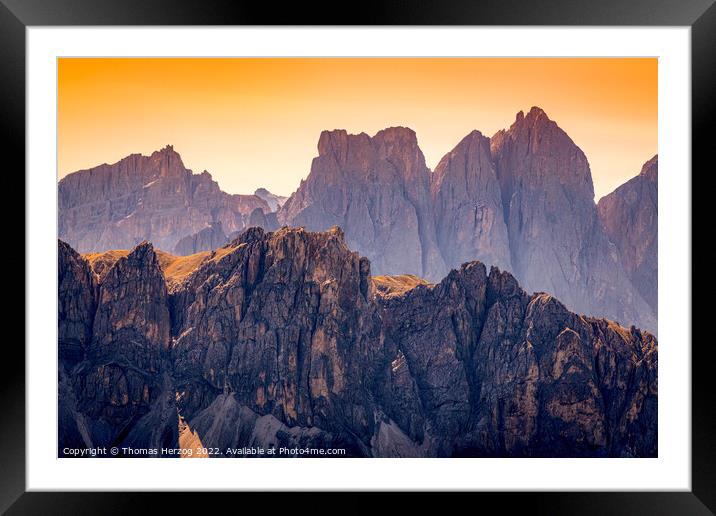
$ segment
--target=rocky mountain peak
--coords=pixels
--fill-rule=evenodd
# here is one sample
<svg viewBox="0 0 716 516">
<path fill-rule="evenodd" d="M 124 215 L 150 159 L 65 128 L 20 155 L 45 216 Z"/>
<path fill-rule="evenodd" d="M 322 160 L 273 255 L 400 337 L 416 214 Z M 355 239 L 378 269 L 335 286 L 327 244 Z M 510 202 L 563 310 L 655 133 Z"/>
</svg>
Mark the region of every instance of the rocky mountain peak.
<svg viewBox="0 0 716 516">
<path fill-rule="evenodd" d="M 534 184 L 543 187 L 548 183 L 559 183 L 574 189 L 576 193 L 587 198 L 592 202 L 594 197 L 594 191 L 590 168 L 586 156 L 565 131 L 540 108 L 532 107 L 526 116 L 518 112 L 516 120 L 507 131 L 501 130 L 494 135 L 491 141 L 491 149 L 495 159 L 505 201 L 509 202 L 517 176 L 529 176 Z M 509 161 L 504 160 L 509 155 Z"/>
<path fill-rule="evenodd" d="M 322 131 L 320 135 L 317 148 L 318 148 L 319 157 L 328 156 L 333 156 L 338 163 L 344 164 L 348 157 L 349 152 L 355 153 L 360 151 L 370 145 L 370 138 L 366 133 L 350 134 L 345 129 L 337 129 L 329 131 L 327 130 Z"/>
<path fill-rule="evenodd" d="M 255 190 L 254 195 L 260 198 L 265 201 L 268 205 L 271 212 L 275 212 L 284 204 L 287 199 L 287 197 L 274 194 L 265 188 L 259 188 Z"/>
<path fill-rule="evenodd" d="M 640 175 L 645 177 L 650 180 L 656 182 L 658 178 L 658 155 L 655 155 L 643 165 L 641 170 Z"/>
<path fill-rule="evenodd" d="M 396 146 L 402 149 L 413 149 L 418 148 L 417 136 L 414 130 L 407 127 L 399 126 L 392 127 L 389 127 L 379 131 L 372 138 L 384 145 Z"/>
<path fill-rule="evenodd" d="M 469 134 L 465 136 L 451 152 L 451 154 L 462 151 L 466 151 L 474 153 L 478 153 L 483 150 L 485 145 L 489 151 L 490 141 L 489 137 L 484 136 L 483 133 L 478 130 L 472 130 Z"/>
<path fill-rule="evenodd" d="M 397 173 L 401 175 L 408 189 L 415 190 L 415 183 L 422 183 L 428 187 L 429 174 L 422 151 L 419 146 L 416 134 L 412 129 L 405 127 L 390 127 L 378 132 L 372 139 L 379 158 L 391 164 Z M 415 192 L 416 195 L 422 195 L 422 193 Z"/>
<path fill-rule="evenodd" d="M 114 281 L 124 281 L 126 275 L 138 274 L 147 275 L 146 278 L 152 277 L 156 277 L 157 273 L 161 275 L 160 263 L 152 243 L 146 240 L 144 240 L 133 248 L 129 253 L 124 256 L 120 256 L 118 260 L 114 263 L 102 281 L 102 285 L 106 285 Z M 129 293 L 123 293 L 124 296 Z"/>
<path fill-rule="evenodd" d="M 475 130 L 462 139 L 457 146 L 442 158 L 431 176 L 431 194 L 434 211 L 438 244 L 446 264 L 453 266 L 476 259 L 492 265 L 510 269 L 510 254 L 499 183 L 491 154 L 489 139 Z"/>
<path fill-rule="evenodd" d="M 152 243 L 144 241 L 133 249 L 128 255 L 120 257 L 101 280 L 92 327 L 92 340 L 84 354 L 85 360 L 73 370 L 71 380 L 80 395 L 75 409 L 71 405 L 62 409 L 68 419 L 76 409 L 94 419 L 101 430 L 93 435 L 95 442 L 107 445 L 119 436 L 127 436 L 124 430 L 133 425 L 137 428 L 143 426 L 139 421 L 157 402 L 162 393 L 162 356 L 169 350 L 171 325 L 166 282 Z M 163 392 L 169 397 L 160 403 L 160 408 L 167 401 L 174 398 L 174 392 Z M 161 425 L 154 421 L 147 426 L 156 428 Z M 61 293 L 60 302 L 66 299 L 66 294 Z M 81 416 L 78 428 L 84 428 Z M 169 404 L 169 420 L 173 411 Z"/>
<path fill-rule="evenodd" d="M 172 251 L 180 240 L 194 235 L 218 222 L 227 234 L 243 230 L 252 209 L 259 207 L 269 213 L 269 203 L 255 195 L 232 195 L 222 191 L 206 170 L 197 175 L 185 168 L 180 155 L 170 144 L 150 155 L 133 154 L 111 165 L 103 165 L 69 174 L 60 181 L 58 187 L 59 219 L 59 237 L 81 252 L 103 252 L 109 249 L 130 249 L 144 239 L 150 240 L 160 249 Z M 282 202 L 284 198 L 275 198 L 274 203 Z"/>
<path fill-rule="evenodd" d="M 460 154 L 478 154 L 486 143 L 488 152 L 489 153 L 490 146 L 490 139 L 486 137 L 478 130 L 472 130 L 469 134 L 464 137 L 450 152 L 443 157 L 435 168 L 434 175 L 440 176 L 439 171 L 444 171 L 449 160 Z"/>
<path fill-rule="evenodd" d="M 120 257 L 113 267 L 117 269 L 114 276 L 125 274 L 129 271 L 148 271 L 153 274 L 153 278 L 158 277 L 157 272 L 162 275 L 161 270 L 160 261 L 152 243 L 146 240 L 144 240 L 133 248 L 126 256 Z M 113 271 L 110 269 L 110 273 Z"/>
<path fill-rule="evenodd" d="M 554 143 L 566 145 L 570 144 L 576 146 L 569 136 L 558 125 L 555 121 L 551 120 L 545 111 L 538 107 L 533 106 L 526 115 L 521 110 L 517 115 L 515 121 L 506 132 L 515 136 L 521 132 L 528 131 L 536 134 L 539 139 L 544 135 L 550 135 L 555 139 Z"/>
<path fill-rule="evenodd" d="M 328 234 L 336 237 L 341 243 L 345 245 L 345 236 L 344 231 L 340 228 L 342 227 L 335 225 L 337 226 L 333 226 L 328 230 Z"/>
<path fill-rule="evenodd" d="M 418 145 L 416 133 L 412 129 L 405 127 L 390 127 L 377 132 L 373 137 L 363 132 L 356 134 L 349 134 L 346 130 L 340 129 L 329 131 L 322 131 L 318 144 L 319 157 L 333 156 L 340 165 L 357 165 L 359 168 L 361 163 L 365 164 L 366 160 L 372 161 L 390 158 L 407 159 L 424 163 L 424 158 Z"/>
<path fill-rule="evenodd" d="M 655 316 L 634 289 L 611 249 L 608 237 L 599 223 L 590 168 L 585 155 L 569 136 L 539 108 L 532 108 L 526 116 L 520 115 L 508 130 L 498 132 L 490 142 L 503 202 L 504 218 L 508 228 L 512 270 L 526 289 L 556 294 L 572 309 L 582 312 L 604 315 L 622 323 L 633 323 L 655 331 Z"/>
<path fill-rule="evenodd" d="M 119 258 L 111 267 L 100 283 L 99 302 L 94 327 L 93 353 L 99 356 L 113 353 L 112 348 L 119 340 L 129 339 L 133 345 L 124 350 L 131 354 L 141 351 L 142 367 L 155 367 L 159 349 L 166 349 L 169 345 L 169 314 L 166 306 L 167 290 L 165 279 L 159 260 L 151 242 L 143 241 L 127 255 Z M 140 317 L 130 312 L 134 310 L 142 310 Z"/>
<path fill-rule="evenodd" d="M 248 244 L 261 241 L 267 233 L 262 227 L 256 226 L 254 227 L 250 227 L 239 235 L 231 242 L 231 246 L 236 247 L 242 244 L 246 243 Z"/>
<path fill-rule="evenodd" d="M 255 208 L 251 213 L 248 220 L 248 226 L 253 227 L 257 226 L 269 231 L 277 230 L 280 227 L 276 218 L 276 214 L 272 212 L 267 214 L 260 208 Z"/>
<path fill-rule="evenodd" d="M 468 139 L 481 141 L 484 138 L 489 140 L 489 138 L 485 137 L 482 132 L 476 129 L 474 129 L 462 140 L 464 140 Z"/>
<path fill-rule="evenodd" d="M 154 247 L 152 243 L 146 240 L 143 240 L 131 251 L 127 258 L 130 260 L 136 260 L 140 265 L 144 265 L 146 261 L 150 262 L 156 259 L 156 255 L 154 252 Z"/>
<path fill-rule="evenodd" d="M 531 119 L 536 120 L 542 118 L 549 120 L 549 118 L 546 113 L 543 109 L 537 106 L 532 106 L 526 116 L 529 121 Z"/>
<path fill-rule="evenodd" d="M 528 112 L 526 116 L 523 110 L 521 110 L 516 114 L 515 121 L 512 125 L 514 126 L 522 123 L 533 124 L 538 121 L 543 123 L 545 122 L 549 122 L 550 120 L 545 111 L 541 108 L 537 106 L 532 106 Z"/>
<path fill-rule="evenodd" d="M 361 363 L 352 359 L 363 353 L 358 349 L 371 344 L 367 339 L 375 329 L 374 310 L 370 301 L 369 262 L 347 248 L 339 228 L 315 234 L 301 228 L 284 228 L 268 233 L 259 228 L 250 228 L 213 258 L 204 262 L 175 294 L 176 321 L 178 338 L 172 352 L 179 378 L 194 383 L 210 386 L 207 395 L 229 382 L 243 403 L 262 413 L 269 413 L 290 424 L 324 423 L 332 428 L 338 421 L 332 419 L 331 414 L 342 413 L 343 402 L 337 400 L 359 385 L 345 383 L 354 367 L 361 368 Z M 186 414 L 198 410 L 190 401 Z M 253 345 L 243 345 L 244 339 L 252 339 Z M 204 311 L 200 321 L 194 315 Z"/>
<path fill-rule="evenodd" d="M 184 166 L 183 162 L 179 153 L 175 151 L 172 145 L 166 145 L 165 147 L 152 153 L 149 159 L 159 167 L 159 177 L 182 177 L 187 174 L 187 170 Z"/>
<path fill-rule="evenodd" d="M 97 299 L 97 287 L 95 278 L 87 261 L 66 243 L 58 239 L 58 291 L 59 297 L 58 314 L 60 331 L 58 336 L 59 354 L 62 359 L 74 361 L 82 357 L 92 337 L 92 328 Z"/>
<path fill-rule="evenodd" d="M 279 223 L 291 226 L 303 226 L 314 231 L 324 231 L 337 224 L 345 231 L 347 241 L 352 248 L 361 249 L 372 261 L 376 270 L 382 273 L 405 273 L 438 278 L 446 271 L 436 243 L 430 196 L 430 172 L 426 165 L 414 131 L 404 127 L 392 127 L 380 131 L 371 137 L 364 133 L 352 135 L 343 130 L 323 131 L 318 142 L 319 156 L 313 159 L 310 174 L 278 212 Z"/>
</svg>

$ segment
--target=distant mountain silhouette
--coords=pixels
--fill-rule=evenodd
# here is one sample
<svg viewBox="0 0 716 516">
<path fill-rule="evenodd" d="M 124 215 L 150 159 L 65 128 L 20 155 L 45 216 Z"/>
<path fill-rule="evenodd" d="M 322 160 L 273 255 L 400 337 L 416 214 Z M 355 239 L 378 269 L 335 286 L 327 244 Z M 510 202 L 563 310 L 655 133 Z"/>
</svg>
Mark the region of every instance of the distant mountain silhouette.
<svg viewBox="0 0 716 516">
<path fill-rule="evenodd" d="M 244 229 L 249 215 L 256 207 L 270 213 L 269 204 L 258 195 L 233 195 L 223 192 L 207 171 L 196 175 L 184 167 L 180 156 L 170 145 L 150 156 L 131 155 L 112 165 L 103 165 L 69 174 L 60 181 L 58 187 L 59 209 L 59 236 L 81 252 L 93 252 L 133 247 L 143 240 L 148 240 L 161 249 L 172 251 L 181 239 L 218 224 L 227 235 Z"/>
</svg>

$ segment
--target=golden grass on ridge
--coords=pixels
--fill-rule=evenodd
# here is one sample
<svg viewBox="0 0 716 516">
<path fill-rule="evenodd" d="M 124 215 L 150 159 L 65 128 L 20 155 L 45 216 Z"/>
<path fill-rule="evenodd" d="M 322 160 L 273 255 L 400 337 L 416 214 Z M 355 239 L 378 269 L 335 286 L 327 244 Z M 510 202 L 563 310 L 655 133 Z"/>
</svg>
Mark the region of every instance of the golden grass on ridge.
<svg viewBox="0 0 716 516">
<path fill-rule="evenodd" d="M 400 275 L 385 275 L 373 276 L 372 280 L 378 292 L 385 297 L 389 297 L 401 295 L 421 284 L 428 285 L 427 281 L 417 276 L 409 274 L 402 274 Z"/>
</svg>

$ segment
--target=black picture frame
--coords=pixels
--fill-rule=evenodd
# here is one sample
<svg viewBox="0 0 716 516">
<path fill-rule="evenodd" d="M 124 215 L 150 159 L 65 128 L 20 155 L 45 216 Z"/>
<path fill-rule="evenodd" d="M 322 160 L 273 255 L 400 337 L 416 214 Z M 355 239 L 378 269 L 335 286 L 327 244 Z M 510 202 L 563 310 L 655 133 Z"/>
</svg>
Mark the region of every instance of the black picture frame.
<svg viewBox="0 0 716 516">
<path fill-rule="evenodd" d="M 11 163 L 3 180 L 14 198 L 24 198 L 24 194 L 25 146 L 25 30 L 27 26 L 50 25 L 386 25 L 544 25 L 691 26 L 692 76 L 692 171 L 683 171 L 684 177 L 696 170 L 713 175 L 710 127 L 716 119 L 716 0 L 542 0 L 538 1 L 496 0 L 481 2 L 466 0 L 426 0 L 379 2 L 362 2 L 343 9 L 339 3 L 316 2 L 273 5 L 268 3 L 219 0 L 0 0 L 0 140 L 6 164 Z M 479 502 L 454 499 L 451 503 L 497 503 L 505 510 L 521 509 L 534 514 L 716 514 L 716 424 L 714 420 L 713 339 L 692 339 L 692 492 L 526 493 L 481 494 Z M 0 510 L 12 514 L 116 514 L 146 510 L 159 495 L 135 493 L 26 493 L 25 483 L 25 354 L 19 338 L 5 338 L 0 375 L 3 420 L 0 424 Z M 29 275 L 24 247 L 20 261 L 20 243 L 25 241 L 24 227 L 18 221 L 19 208 L 6 201 L 3 205 L 6 224 L 5 239 L 16 251 L 4 253 L 11 263 L 4 268 L 8 278 L 20 282 L 19 268 Z M 173 493 L 161 501 L 164 512 L 176 503 L 184 512 L 206 510 L 206 495 Z M 341 512 L 373 513 L 374 503 L 350 493 L 341 502 L 325 502 Z M 272 513 L 311 507 L 303 494 L 294 494 L 289 498 L 271 495 Z M 705 292 L 714 282 L 692 249 L 692 271 L 672 271 L 691 283 L 694 272 Z M 266 495 L 220 494 L 230 507 L 240 495 L 243 508 L 265 503 Z M 699 303 L 692 294 L 692 322 L 708 320 L 709 303 Z M 692 235 L 709 235 L 708 227 L 699 232 L 700 220 L 708 224 L 711 218 L 693 213 Z M 709 201 L 697 202 L 709 189 L 692 189 L 692 208 L 709 207 Z M 18 326 L 15 318 L 6 313 L 5 326 Z M 33 309 L 18 301 L 12 303 L 17 311 Z M 411 501 L 424 504 L 423 495 L 412 494 Z M 20 285 L 12 289 L 13 300 L 19 297 Z M 274 505 L 284 503 L 290 506 L 285 508 Z"/>
</svg>

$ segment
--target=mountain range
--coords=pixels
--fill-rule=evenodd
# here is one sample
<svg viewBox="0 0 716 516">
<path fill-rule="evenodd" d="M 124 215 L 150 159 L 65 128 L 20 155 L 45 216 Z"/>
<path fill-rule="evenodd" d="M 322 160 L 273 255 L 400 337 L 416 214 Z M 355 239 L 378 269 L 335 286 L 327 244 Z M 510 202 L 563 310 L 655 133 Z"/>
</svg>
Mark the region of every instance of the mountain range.
<svg viewBox="0 0 716 516">
<path fill-rule="evenodd" d="M 81 255 L 65 242 L 58 241 L 59 327 L 59 455 L 68 448 L 109 447 L 144 449 L 169 449 L 161 455 L 176 456 L 176 448 L 210 449 L 213 456 L 236 456 L 231 451 L 245 447 L 304 449 L 342 448 L 349 457 L 653 457 L 657 456 L 657 341 L 650 333 L 602 319 L 576 315 L 548 293 L 527 294 L 511 274 L 474 260 L 451 271 L 434 285 L 414 275 L 372 275 L 370 261 L 348 247 L 345 232 L 337 226 L 320 233 L 289 226 L 270 232 L 252 226 L 224 247 L 187 256 L 171 255 L 144 241 L 134 248 Z"/>
<path fill-rule="evenodd" d="M 647 160 L 640 173 L 595 204 L 591 173 L 586 156 L 564 131 L 537 107 L 491 137 L 472 130 L 430 171 L 412 129 L 392 126 L 371 136 L 338 130 L 321 132 L 309 175 L 287 199 L 260 188 L 251 195 L 225 194 L 207 171 L 195 175 L 172 147 L 69 174 L 58 185 L 59 456 L 71 448 L 168 449 L 160 455 L 176 456 L 176 449 L 213 450 L 212 456 L 236 456 L 230 451 L 243 448 L 342 449 L 350 457 L 657 457 L 658 344 L 655 336 L 658 304 L 658 157 Z"/>
<path fill-rule="evenodd" d="M 474 130 L 442 158 L 433 172 L 427 167 L 413 130 L 401 127 L 387 128 L 372 136 L 338 130 L 322 132 L 309 175 L 287 199 L 259 188 L 253 195 L 224 194 L 208 173 L 194 174 L 183 166 L 180 156 L 169 146 L 149 156 L 132 155 L 116 163 L 70 174 L 59 182 L 59 237 L 82 253 L 131 248 L 146 239 L 164 251 L 185 255 L 213 249 L 232 241 L 247 227 L 259 226 L 271 232 L 284 225 L 321 232 L 338 225 L 345 233 L 347 245 L 369 259 L 376 275 L 412 274 L 435 284 L 463 263 L 475 260 L 510 271 L 528 291 L 552 293 L 574 311 L 657 331 L 657 157 L 650 159 L 640 174 L 595 205 L 591 173 L 586 156 L 561 128 L 536 106 L 526 114 L 519 112 L 513 124 L 489 138 Z"/>
<path fill-rule="evenodd" d="M 105 164 L 65 176 L 58 184 L 59 236 L 83 252 L 96 252 L 111 249 L 127 249 L 146 239 L 150 240 L 161 249 L 172 251 L 183 238 L 193 236 L 203 230 L 212 227 L 228 234 L 243 230 L 252 211 L 257 208 L 270 212 L 270 204 L 259 195 L 236 195 L 223 192 L 207 171 L 197 174 L 185 168 L 178 153 L 170 145 L 147 156 L 133 154 L 112 165 Z"/>
</svg>

